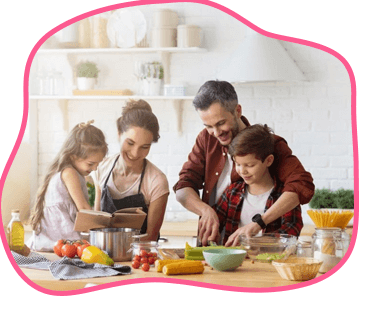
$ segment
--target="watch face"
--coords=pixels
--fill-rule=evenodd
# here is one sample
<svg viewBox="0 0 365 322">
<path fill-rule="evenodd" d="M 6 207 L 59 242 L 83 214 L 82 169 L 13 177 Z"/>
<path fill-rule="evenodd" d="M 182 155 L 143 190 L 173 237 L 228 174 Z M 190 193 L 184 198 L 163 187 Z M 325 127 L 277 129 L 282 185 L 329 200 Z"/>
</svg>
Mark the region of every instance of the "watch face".
<svg viewBox="0 0 365 322">
<path fill-rule="evenodd" d="M 252 221 L 256 222 L 258 220 L 262 217 L 261 216 L 260 214 L 257 214 L 252 217 Z"/>
</svg>

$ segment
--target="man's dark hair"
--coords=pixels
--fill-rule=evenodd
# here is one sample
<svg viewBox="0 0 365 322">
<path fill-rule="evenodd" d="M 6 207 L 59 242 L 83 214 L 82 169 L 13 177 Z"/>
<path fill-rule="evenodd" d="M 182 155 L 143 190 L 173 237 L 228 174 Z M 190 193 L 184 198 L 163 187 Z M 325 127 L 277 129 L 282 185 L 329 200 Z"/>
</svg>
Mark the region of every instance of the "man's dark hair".
<svg viewBox="0 0 365 322">
<path fill-rule="evenodd" d="M 193 104 L 196 110 L 200 110 L 203 111 L 208 109 L 212 104 L 216 103 L 220 103 L 221 106 L 229 112 L 234 113 L 236 107 L 238 103 L 238 99 L 237 94 L 234 88 L 230 83 L 225 81 L 212 80 L 204 83 L 200 88 L 198 92 L 193 101 Z"/>
</svg>

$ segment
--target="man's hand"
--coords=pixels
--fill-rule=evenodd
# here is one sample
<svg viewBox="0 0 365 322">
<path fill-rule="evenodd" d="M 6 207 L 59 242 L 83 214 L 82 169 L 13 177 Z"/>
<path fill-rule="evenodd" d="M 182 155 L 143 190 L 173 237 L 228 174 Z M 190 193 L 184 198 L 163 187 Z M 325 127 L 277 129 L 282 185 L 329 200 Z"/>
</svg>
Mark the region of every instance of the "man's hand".
<svg viewBox="0 0 365 322">
<path fill-rule="evenodd" d="M 209 241 L 216 241 L 219 236 L 219 220 L 217 215 L 214 210 L 210 207 L 205 207 L 207 208 L 202 211 L 201 219 L 200 217 L 199 224 L 199 236 L 198 236 L 201 241 L 203 246 L 207 246 Z"/>
<path fill-rule="evenodd" d="M 252 222 L 238 229 L 231 235 L 229 237 L 225 245 L 226 247 L 231 246 L 236 246 L 240 245 L 240 241 L 239 236 L 243 234 L 247 236 L 248 237 L 250 237 L 257 234 L 261 229 L 261 228 L 257 223 L 253 222 Z"/>
</svg>

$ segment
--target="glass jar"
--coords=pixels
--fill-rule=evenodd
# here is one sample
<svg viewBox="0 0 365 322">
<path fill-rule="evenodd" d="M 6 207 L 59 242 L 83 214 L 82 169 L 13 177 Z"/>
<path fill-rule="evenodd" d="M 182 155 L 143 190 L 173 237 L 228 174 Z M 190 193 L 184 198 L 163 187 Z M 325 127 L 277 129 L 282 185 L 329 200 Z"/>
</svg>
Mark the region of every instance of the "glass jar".
<svg viewBox="0 0 365 322">
<path fill-rule="evenodd" d="M 129 251 L 132 251 L 132 259 L 137 255 L 142 257 L 148 255 L 146 256 L 151 257 L 160 258 L 159 251 L 158 253 L 159 245 L 157 242 L 153 241 L 148 241 L 144 242 L 140 241 L 142 242 L 136 242 L 131 244 L 131 247 Z"/>
<path fill-rule="evenodd" d="M 341 235 L 343 242 L 343 255 L 345 255 L 349 247 L 351 238 L 350 239 L 350 235 L 345 231 L 347 230 L 343 229 L 342 228 Z"/>
<path fill-rule="evenodd" d="M 53 95 L 58 95 L 60 96 L 64 94 L 64 80 L 61 72 L 55 72 L 54 70 L 53 75 L 53 92 L 52 90 Z"/>
<path fill-rule="evenodd" d="M 298 238 L 297 249 L 297 256 L 300 257 L 312 257 L 312 238 L 309 236 L 301 236 Z"/>
<path fill-rule="evenodd" d="M 342 232 L 340 228 L 330 227 L 323 227 L 321 228 L 315 228 L 315 232 L 312 236 L 312 250 L 314 258 L 323 261 L 323 263 L 319 270 L 320 273 L 325 273 L 327 272 L 338 264 L 342 258 L 344 254 L 344 250 L 342 236 L 341 237 Z"/>
</svg>

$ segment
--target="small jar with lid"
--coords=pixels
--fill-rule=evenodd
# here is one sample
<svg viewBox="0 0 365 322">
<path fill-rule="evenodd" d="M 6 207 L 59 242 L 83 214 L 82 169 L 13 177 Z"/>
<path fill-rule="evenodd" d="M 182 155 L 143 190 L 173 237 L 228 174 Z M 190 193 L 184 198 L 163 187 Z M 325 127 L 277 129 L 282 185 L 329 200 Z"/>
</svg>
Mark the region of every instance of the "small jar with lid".
<svg viewBox="0 0 365 322">
<path fill-rule="evenodd" d="M 346 229 L 342 229 L 341 233 L 343 244 L 343 255 L 345 255 L 349 247 L 351 239 L 350 235 L 347 233 Z"/>
<path fill-rule="evenodd" d="M 342 258 L 344 254 L 343 240 L 341 234 L 342 233 L 340 228 L 332 227 L 324 227 L 320 228 L 315 228 L 315 232 L 312 237 L 312 249 L 314 258 L 323 261 L 323 263 L 319 271 L 321 273 L 325 273 L 327 272 L 338 264 Z"/>
<path fill-rule="evenodd" d="M 131 244 L 131 247 L 128 252 L 132 252 L 132 260 L 135 256 L 146 257 L 153 257 L 156 261 L 156 259 L 160 258 L 159 251 L 159 245 L 157 242 L 153 241 L 141 241 L 139 242 L 135 242 Z"/>
<path fill-rule="evenodd" d="M 297 256 L 300 257 L 312 257 L 312 240 L 311 236 L 300 236 L 298 237 L 297 250 Z"/>
</svg>

